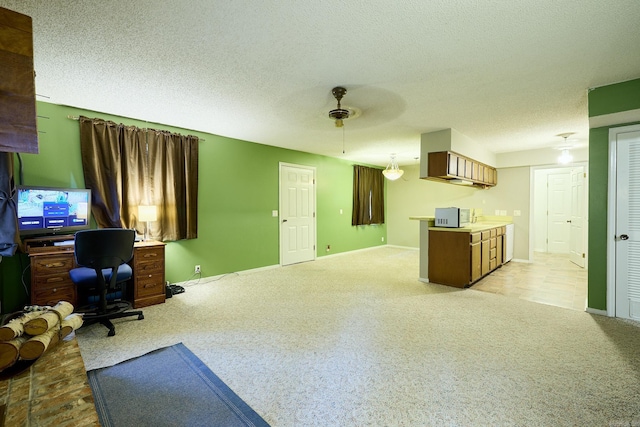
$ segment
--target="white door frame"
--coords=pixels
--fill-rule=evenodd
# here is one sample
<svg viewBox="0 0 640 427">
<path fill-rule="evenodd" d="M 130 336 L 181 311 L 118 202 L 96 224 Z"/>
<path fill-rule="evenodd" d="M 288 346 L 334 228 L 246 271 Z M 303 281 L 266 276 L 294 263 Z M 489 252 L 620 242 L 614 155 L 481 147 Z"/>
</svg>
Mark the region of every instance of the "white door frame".
<svg viewBox="0 0 640 427">
<path fill-rule="evenodd" d="M 576 162 L 569 165 L 552 164 L 539 166 L 532 166 L 530 169 L 530 204 L 529 227 L 529 262 L 533 262 L 534 251 L 535 247 L 535 221 L 534 217 L 535 211 L 535 172 L 538 170 L 563 169 L 565 168 L 569 169 L 582 166 L 585 173 L 588 173 L 588 162 Z M 588 259 L 588 237 L 587 233 L 588 225 L 588 185 L 585 185 L 585 191 L 584 198 L 585 202 L 583 210 L 584 210 L 583 214 L 586 221 L 583 222 L 583 243 L 585 250 L 585 266 Z M 589 178 L 587 174 L 587 181 Z"/>
<path fill-rule="evenodd" d="M 317 259 L 317 215 L 314 213 L 317 212 L 317 200 L 316 193 L 317 189 L 316 180 L 316 167 L 284 162 L 279 162 L 278 177 L 278 194 L 279 198 L 278 207 L 279 246 L 279 264 L 283 266 L 283 229 L 282 214 L 283 210 L 282 201 L 282 195 L 280 190 L 282 182 L 281 183 L 282 167 L 290 167 L 304 169 L 312 171 L 314 183 L 312 196 L 313 198 L 314 212 L 312 224 L 314 229 L 313 231 L 314 241 L 312 242 L 314 247 L 313 260 Z"/>
<path fill-rule="evenodd" d="M 617 214 L 616 206 L 617 180 L 617 145 L 616 143 L 618 134 L 631 132 L 640 131 L 640 125 L 625 126 L 613 127 L 609 129 L 609 151 L 608 168 L 609 172 L 608 181 L 607 227 L 607 244 L 606 305 L 607 316 L 612 317 L 616 317 L 616 247 L 615 242 Z"/>
</svg>

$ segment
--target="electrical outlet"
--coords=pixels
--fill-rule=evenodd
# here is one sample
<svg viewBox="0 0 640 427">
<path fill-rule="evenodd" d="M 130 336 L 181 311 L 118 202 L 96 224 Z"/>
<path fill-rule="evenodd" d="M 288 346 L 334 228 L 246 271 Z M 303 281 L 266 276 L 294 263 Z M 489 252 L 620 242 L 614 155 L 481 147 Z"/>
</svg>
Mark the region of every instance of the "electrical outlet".
<svg viewBox="0 0 640 427">
<path fill-rule="evenodd" d="M 329 245 L 327 245 L 326 250 L 328 253 L 331 249 L 331 246 Z"/>
<path fill-rule="evenodd" d="M 201 266 L 199 265 L 195 265 L 194 273 L 197 274 L 201 273 Z"/>
<path fill-rule="evenodd" d="M 384 236 L 383 238 L 382 236 L 381 241 L 384 242 L 385 240 Z"/>
</svg>

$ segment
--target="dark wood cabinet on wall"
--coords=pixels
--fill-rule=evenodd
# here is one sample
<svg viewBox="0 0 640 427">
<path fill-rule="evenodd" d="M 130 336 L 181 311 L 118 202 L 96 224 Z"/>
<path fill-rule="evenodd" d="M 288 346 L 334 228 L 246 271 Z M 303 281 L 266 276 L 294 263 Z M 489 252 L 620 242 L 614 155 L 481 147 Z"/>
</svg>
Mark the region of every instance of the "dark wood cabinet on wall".
<svg viewBox="0 0 640 427">
<path fill-rule="evenodd" d="M 433 179 L 441 181 L 460 179 L 471 182 L 476 186 L 487 187 L 492 187 L 497 185 L 497 169 L 453 152 L 447 151 L 442 152 L 434 152 L 428 153 L 428 175 L 425 179 Z"/>
<path fill-rule="evenodd" d="M 33 55 L 32 18 L 0 7 L 0 152 L 11 152 L 38 153 L 38 144 L 36 124 L 35 89 Z"/>
</svg>

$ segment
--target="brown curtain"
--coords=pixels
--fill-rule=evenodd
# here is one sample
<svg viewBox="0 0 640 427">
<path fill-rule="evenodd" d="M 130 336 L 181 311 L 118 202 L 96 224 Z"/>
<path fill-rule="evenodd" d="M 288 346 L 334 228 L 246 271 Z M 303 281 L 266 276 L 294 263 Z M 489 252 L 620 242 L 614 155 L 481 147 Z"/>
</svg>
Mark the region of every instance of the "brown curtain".
<svg viewBox="0 0 640 427">
<path fill-rule="evenodd" d="M 354 165 L 353 196 L 352 225 L 357 225 L 380 224 L 384 223 L 384 178 L 381 170 L 364 166 Z"/>
<path fill-rule="evenodd" d="M 139 128 L 102 120 L 80 117 L 81 153 L 86 186 L 92 189 L 93 206 L 92 212 L 99 227 L 117 227 L 136 228 L 142 234 L 146 225 L 137 221 L 137 205 L 156 205 L 158 212 L 158 221 L 150 223 L 149 236 L 155 240 L 168 241 L 197 238 L 198 138 L 162 131 Z"/>
</svg>

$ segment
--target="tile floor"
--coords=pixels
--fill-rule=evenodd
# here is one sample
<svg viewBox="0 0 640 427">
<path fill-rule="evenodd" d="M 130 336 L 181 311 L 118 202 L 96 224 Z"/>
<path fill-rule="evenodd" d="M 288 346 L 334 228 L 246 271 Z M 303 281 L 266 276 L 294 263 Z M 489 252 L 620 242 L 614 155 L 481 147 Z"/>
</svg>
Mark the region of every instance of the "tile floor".
<svg viewBox="0 0 640 427">
<path fill-rule="evenodd" d="M 514 262 L 509 262 L 472 286 L 473 289 L 514 297 L 550 305 L 583 311 L 586 307 L 587 289 L 587 270 L 576 265 L 569 261 L 569 255 L 535 252 L 532 263 Z"/>
</svg>

